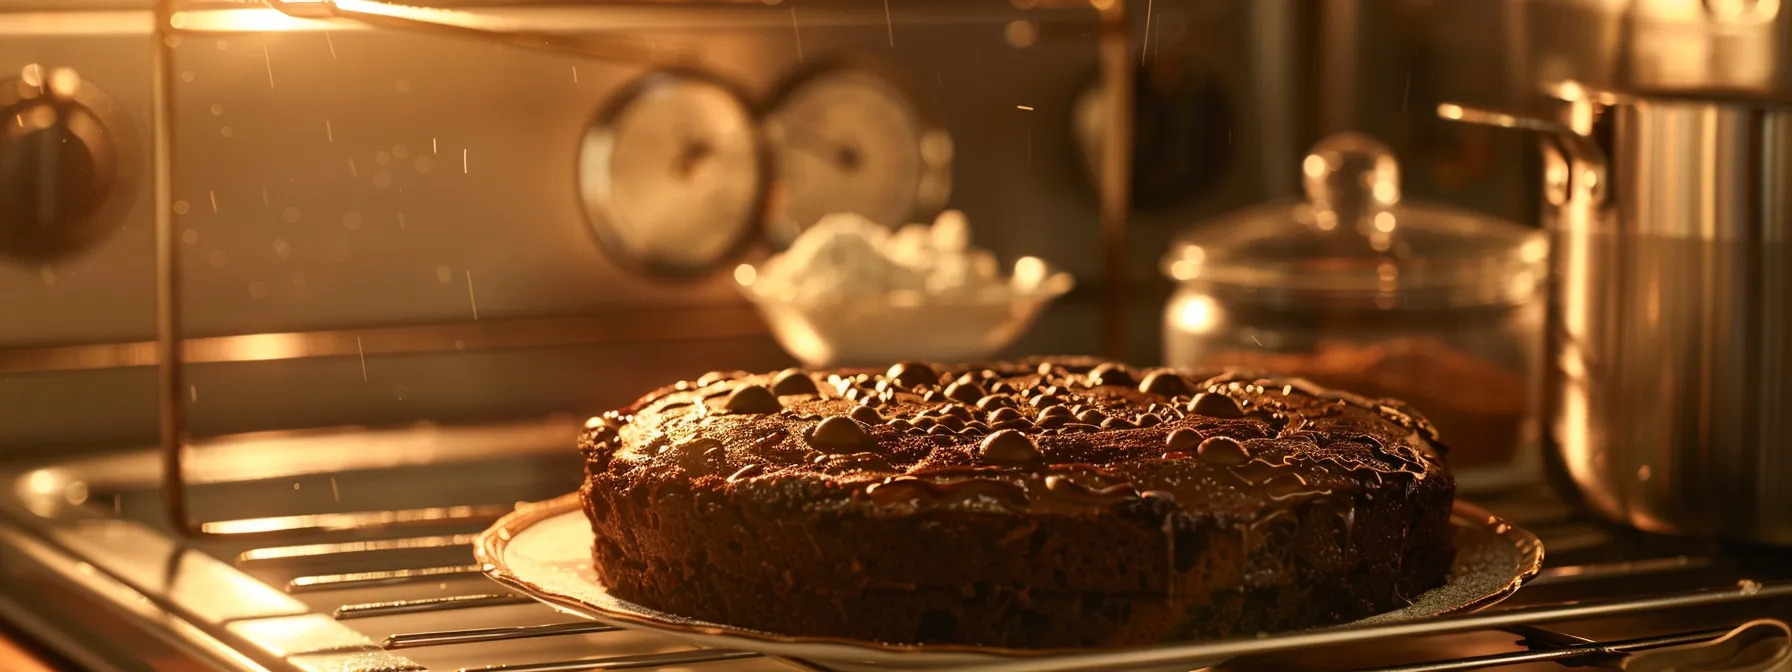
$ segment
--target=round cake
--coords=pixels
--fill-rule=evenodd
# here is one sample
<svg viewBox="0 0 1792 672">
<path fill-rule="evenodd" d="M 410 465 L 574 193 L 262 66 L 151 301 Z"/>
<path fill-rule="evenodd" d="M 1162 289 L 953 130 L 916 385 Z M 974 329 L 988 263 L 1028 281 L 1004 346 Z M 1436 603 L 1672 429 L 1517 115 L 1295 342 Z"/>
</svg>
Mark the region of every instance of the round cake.
<svg viewBox="0 0 1792 672">
<path fill-rule="evenodd" d="M 1132 368 L 1097 360 L 1060 358 L 968 366 L 901 363 L 884 370 L 714 373 L 655 391 L 632 406 L 591 420 L 580 441 L 588 473 L 580 495 L 594 532 L 593 566 L 613 595 L 665 613 L 772 633 L 905 643 L 940 643 L 1021 648 L 1116 646 L 1243 635 L 1344 622 L 1401 607 L 1445 580 L 1455 555 L 1450 517 L 1455 489 L 1433 427 L 1404 405 L 1236 371 L 1205 374 Z"/>
</svg>

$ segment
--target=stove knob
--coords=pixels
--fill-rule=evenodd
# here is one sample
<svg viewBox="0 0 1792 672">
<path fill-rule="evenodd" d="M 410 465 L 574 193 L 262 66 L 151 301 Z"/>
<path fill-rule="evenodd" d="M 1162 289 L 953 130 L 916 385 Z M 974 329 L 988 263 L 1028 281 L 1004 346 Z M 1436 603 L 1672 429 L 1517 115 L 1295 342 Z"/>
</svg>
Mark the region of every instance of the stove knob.
<svg viewBox="0 0 1792 672">
<path fill-rule="evenodd" d="M 108 99 L 71 69 L 49 69 L 28 65 L 17 80 L 0 82 L 0 256 L 40 263 L 60 259 L 88 249 L 107 233 L 118 229 L 120 181 L 118 148 L 103 118 L 112 107 Z"/>
</svg>

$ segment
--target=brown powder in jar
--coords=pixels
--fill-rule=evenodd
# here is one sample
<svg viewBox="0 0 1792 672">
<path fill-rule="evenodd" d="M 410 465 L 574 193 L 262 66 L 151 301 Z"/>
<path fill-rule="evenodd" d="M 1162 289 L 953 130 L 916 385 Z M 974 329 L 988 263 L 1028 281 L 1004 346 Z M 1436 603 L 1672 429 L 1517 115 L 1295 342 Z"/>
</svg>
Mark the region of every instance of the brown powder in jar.
<svg viewBox="0 0 1792 672">
<path fill-rule="evenodd" d="M 1317 384 L 1367 396 L 1398 399 L 1407 402 L 1433 422 L 1449 450 L 1448 462 L 1457 468 L 1508 463 L 1515 458 L 1528 406 L 1526 383 L 1521 376 L 1432 339 L 1407 338 L 1364 345 L 1340 340 L 1323 340 L 1312 353 L 1282 353 L 1242 350 L 1223 352 L 1209 359 L 1208 364 L 1243 367 L 1305 378 Z"/>
</svg>

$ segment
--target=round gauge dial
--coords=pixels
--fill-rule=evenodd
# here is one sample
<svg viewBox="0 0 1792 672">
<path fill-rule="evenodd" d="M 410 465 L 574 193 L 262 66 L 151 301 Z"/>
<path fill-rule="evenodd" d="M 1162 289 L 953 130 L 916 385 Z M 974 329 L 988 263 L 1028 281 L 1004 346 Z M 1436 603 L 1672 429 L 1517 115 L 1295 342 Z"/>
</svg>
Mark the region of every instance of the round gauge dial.
<svg viewBox="0 0 1792 672">
<path fill-rule="evenodd" d="M 632 85 L 585 133 L 579 151 L 578 186 L 589 219 L 602 244 L 624 264 L 668 275 L 691 275 L 715 270 L 751 237 L 761 220 L 768 175 L 766 156 L 753 112 L 737 93 L 723 84 L 687 73 L 657 72 Z"/>
<path fill-rule="evenodd" d="M 861 64 L 841 63 L 807 73 L 788 84 L 766 120 L 766 135 L 773 142 L 777 159 L 780 199 L 769 220 L 772 236 L 786 241 L 828 214 L 851 212 L 892 227 L 929 216 L 944 206 L 950 187 L 951 141 L 947 133 L 924 114 L 907 88 L 886 72 Z"/>
</svg>

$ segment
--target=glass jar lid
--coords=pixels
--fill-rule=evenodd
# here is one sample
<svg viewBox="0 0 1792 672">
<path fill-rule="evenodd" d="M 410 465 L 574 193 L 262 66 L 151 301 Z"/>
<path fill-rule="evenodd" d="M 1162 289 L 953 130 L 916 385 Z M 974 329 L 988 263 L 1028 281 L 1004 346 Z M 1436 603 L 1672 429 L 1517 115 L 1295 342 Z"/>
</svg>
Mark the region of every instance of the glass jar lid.
<svg viewBox="0 0 1792 672">
<path fill-rule="evenodd" d="M 1210 288 L 1242 290 L 1258 301 L 1366 301 L 1382 309 L 1490 305 L 1527 302 L 1535 296 L 1546 271 L 1547 241 L 1541 231 L 1506 220 L 1446 206 L 1401 201 L 1398 164 L 1387 146 L 1363 134 L 1341 133 L 1316 143 L 1302 163 L 1306 199 L 1247 208 L 1203 225 L 1178 239 L 1163 262 L 1164 273 L 1181 282 L 1199 282 Z"/>
</svg>

